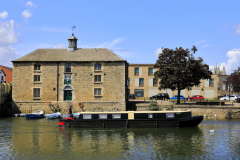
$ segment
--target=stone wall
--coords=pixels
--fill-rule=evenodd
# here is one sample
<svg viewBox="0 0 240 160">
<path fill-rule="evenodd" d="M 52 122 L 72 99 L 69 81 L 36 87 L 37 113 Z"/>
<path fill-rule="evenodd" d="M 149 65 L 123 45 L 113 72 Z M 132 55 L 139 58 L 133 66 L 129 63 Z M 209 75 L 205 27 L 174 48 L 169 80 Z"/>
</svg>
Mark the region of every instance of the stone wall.
<svg viewBox="0 0 240 160">
<path fill-rule="evenodd" d="M 14 103 L 13 108 L 23 113 L 28 112 L 28 110 L 34 111 L 38 108 L 47 112 L 50 109 L 46 105 L 47 101 L 51 101 L 53 105 L 57 106 L 56 103 L 64 110 L 68 108 L 66 104 L 71 104 L 80 110 L 77 106 L 80 101 L 86 104 L 90 104 L 93 106 L 88 105 L 89 110 L 93 111 L 98 109 L 106 111 L 119 110 L 123 111 L 126 110 L 127 92 L 127 87 L 126 83 L 127 79 L 127 65 L 125 61 L 121 62 L 71 62 L 71 72 L 65 72 L 65 62 L 43 62 L 39 63 L 33 62 L 29 62 L 13 63 L 13 99 Z M 72 101 L 64 101 L 64 90 L 65 86 L 71 86 L 72 90 Z M 71 84 L 64 84 L 64 75 L 71 75 Z M 40 88 L 40 97 L 34 97 L 33 92 L 34 88 Z M 94 96 L 94 88 L 101 88 L 101 96 Z M 94 75 L 101 75 L 101 82 L 94 82 Z M 101 70 L 94 70 L 95 63 L 101 63 Z M 38 71 L 34 70 L 34 64 L 40 64 L 42 68 Z M 34 75 L 40 75 L 40 82 L 34 82 Z"/>
<path fill-rule="evenodd" d="M 194 105 L 190 106 L 188 105 L 158 105 L 156 106 L 160 108 L 160 110 L 165 111 L 170 108 L 174 110 L 175 111 L 182 111 L 191 110 L 193 116 L 202 115 L 206 118 L 215 118 L 215 113 L 217 117 L 218 118 L 222 118 L 231 119 L 229 118 L 239 119 L 240 117 L 240 107 L 238 106 L 206 106 Z M 149 110 L 149 103 L 141 104 L 136 104 L 137 111 L 145 111 Z"/>
</svg>

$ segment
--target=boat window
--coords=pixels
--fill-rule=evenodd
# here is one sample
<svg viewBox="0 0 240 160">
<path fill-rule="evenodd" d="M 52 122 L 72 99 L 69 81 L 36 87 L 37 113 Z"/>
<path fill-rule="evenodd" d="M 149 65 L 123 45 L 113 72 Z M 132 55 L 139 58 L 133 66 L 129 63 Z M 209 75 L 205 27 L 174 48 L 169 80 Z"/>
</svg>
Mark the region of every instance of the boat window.
<svg viewBox="0 0 240 160">
<path fill-rule="evenodd" d="M 92 114 L 84 114 L 83 117 L 83 119 L 92 119 Z"/>
<path fill-rule="evenodd" d="M 107 114 L 99 114 L 99 119 L 107 119 Z"/>
<path fill-rule="evenodd" d="M 166 113 L 166 118 L 174 118 L 174 113 Z"/>
<path fill-rule="evenodd" d="M 121 119 L 121 114 L 112 114 L 112 118 L 115 119 Z"/>
<path fill-rule="evenodd" d="M 153 113 L 148 113 L 148 118 L 153 118 Z"/>
</svg>

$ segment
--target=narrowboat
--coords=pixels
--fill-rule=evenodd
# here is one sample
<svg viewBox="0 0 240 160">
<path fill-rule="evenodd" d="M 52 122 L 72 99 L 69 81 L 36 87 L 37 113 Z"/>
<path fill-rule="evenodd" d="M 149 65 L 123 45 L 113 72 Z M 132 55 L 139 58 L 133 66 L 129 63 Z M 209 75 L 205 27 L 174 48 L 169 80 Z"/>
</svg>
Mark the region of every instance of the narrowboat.
<svg viewBox="0 0 240 160">
<path fill-rule="evenodd" d="M 165 128 L 170 127 L 174 128 L 183 127 L 194 127 L 201 123 L 203 119 L 203 116 L 198 116 L 192 117 L 191 111 L 123 111 L 121 112 L 82 112 L 75 118 L 70 118 L 68 117 L 59 119 L 59 126 L 75 127 L 88 128 L 121 128 L 125 127 L 134 128 Z"/>
</svg>

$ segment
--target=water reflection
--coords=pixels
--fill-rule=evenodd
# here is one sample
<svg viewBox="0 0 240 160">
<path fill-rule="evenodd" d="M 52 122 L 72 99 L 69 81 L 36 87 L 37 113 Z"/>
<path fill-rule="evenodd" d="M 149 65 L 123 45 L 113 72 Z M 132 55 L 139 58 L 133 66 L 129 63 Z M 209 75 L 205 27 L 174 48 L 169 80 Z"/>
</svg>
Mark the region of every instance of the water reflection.
<svg viewBox="0 0 240 160">
<path fill-rule="evenodd" d="M 203 121 L 199 127 L 191 128 L 171 128 L 157 129 L 153 128 L 143 129 L 94 129 L 66 128 L 57 126 L 59 120 L 49 120 L 45 119 L 31 120 L 27 120 L 24 118 L 17 118 L 2 119 L 0 121 L 0 159 L 8 159 L 14 156 L 17 159 L 100 159 L 183 159 L 227 159 L 230 157 L 233 159 L 240 159 L 240 141 L 238 137 L 240 130 L 240 121 L 238 120 L 229 121 L 223 120 L 213 120 Z M 211 129 L 215 129 L 213 133 L 210 132 Z"/>
</svg>

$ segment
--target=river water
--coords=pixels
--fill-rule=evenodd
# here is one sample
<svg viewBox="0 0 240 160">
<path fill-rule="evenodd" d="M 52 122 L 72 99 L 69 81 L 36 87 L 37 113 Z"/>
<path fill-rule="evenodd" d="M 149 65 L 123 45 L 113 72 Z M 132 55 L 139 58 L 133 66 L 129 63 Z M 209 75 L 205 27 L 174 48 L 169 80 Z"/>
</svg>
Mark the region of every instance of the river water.
<svg viewBox="0 0 240 160">
<path fill-rule="evenodd" d="M 154 128 L 130 129 L 91 129 L 69 128 L 58 127 L 58 119 L 52 120 L 45 119 L 30 120 L 20 117 L 0 118 L 0 159 L 62 159 L 66 160 L 75 159 L 165 159 L 236 159 L 240 159 L 240 120 L 204 120 L 198 127 L 190 128 L 162 128 L 158 129 Z M 209 131 L 214 129 L 214 132 Z"/>
</svg>

